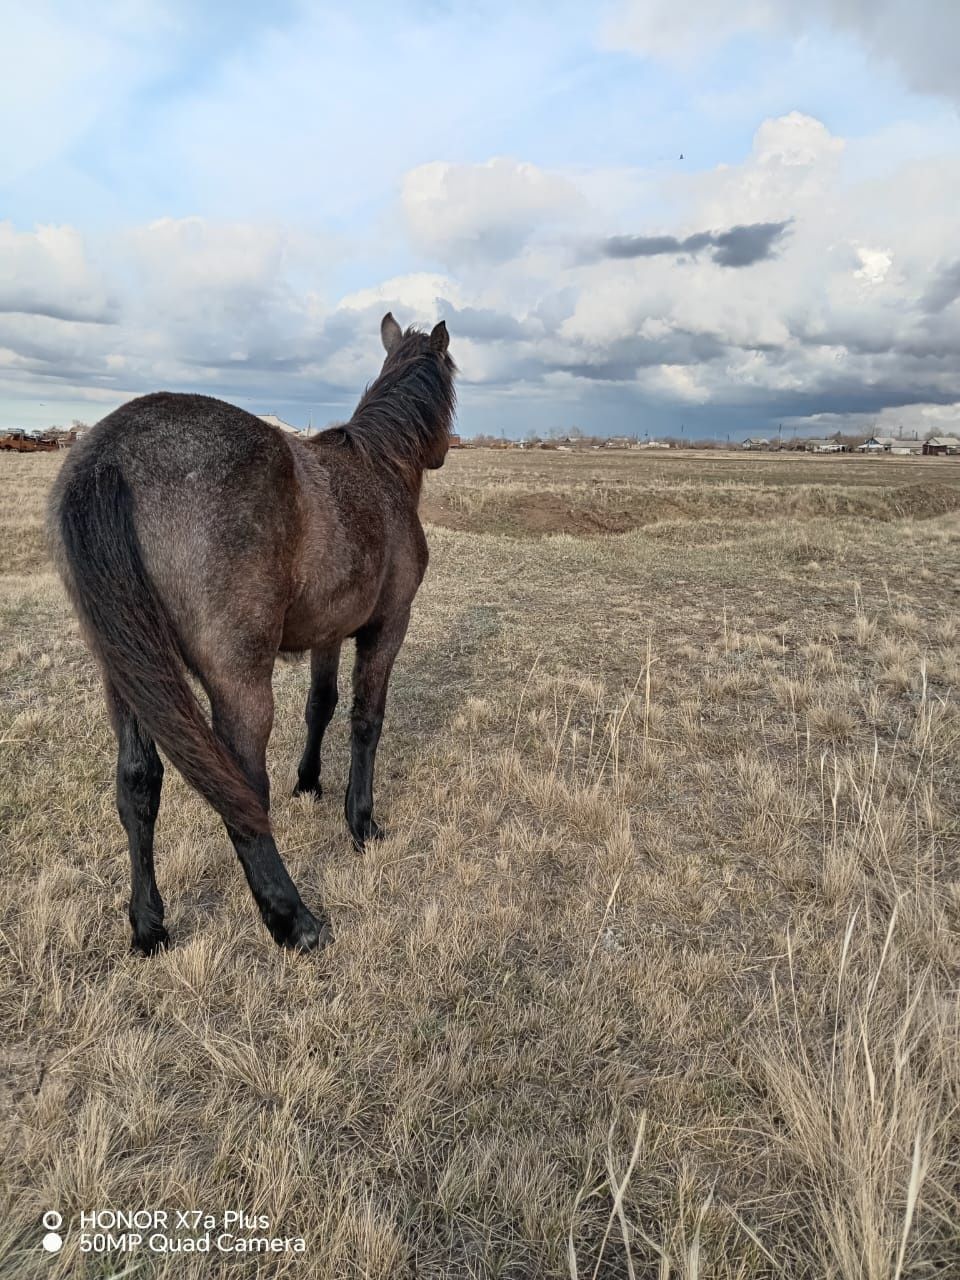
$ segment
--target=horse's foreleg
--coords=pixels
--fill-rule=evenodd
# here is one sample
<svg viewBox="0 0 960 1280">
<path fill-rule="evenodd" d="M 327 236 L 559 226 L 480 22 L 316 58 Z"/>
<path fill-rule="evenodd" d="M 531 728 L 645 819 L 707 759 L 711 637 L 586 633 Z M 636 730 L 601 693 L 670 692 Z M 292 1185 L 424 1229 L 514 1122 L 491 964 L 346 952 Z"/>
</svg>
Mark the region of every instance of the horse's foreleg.
<svg viewBox="0 0 960 1280">
<path fill-rule="evenodd" d="M 277 943 L 293 949 L 308 951 L 332 941 L 332 934 L 325 914 L 316 919 L 305 905 L 279 854 L 272 835 L 247 836 L 227 825 L 227 829 L 265 924 Z M 212 691 L 211 698 L 214 730 L 230 750 L 268 811 L 269 807 L 269 782 L 266 767 L 266 750 L 273 719 L 273 698 L 270 677 L 269 673 L 239 677 L 229 689 Z"/>
<path fill-rule="evenodd" d="M 307 728 L 306 744 L 298 768 L 298 780 L 293 795 L 311 794 L 318 799 L 322 793 L 320 778 L 321 749 L 324 734 L 337 706 L 338 698 L 337 682 L 340 651 L 340 644 L 330 649 L 314 649 L 311 654 L 311 682 L 304 715 Z"/>
<path fill-rule="evenodd" d="M 112 690 L 107 689 L 118 743 L 118 757 L 116 783 L 118 812 L 127 835 L 131 866 L 131 896 L 129 904 L 129 918 L 132 929 L 132 948 L 146 955 L 152 954 L 167 944 L 170 939 L 163 925 L 164 905 L 156 883 L 154 864 L 154 828 L 159 806 L 164 768 L 153 742 L 127 704 Z"/>
<path fill-rule="evenodd" d="M 394 661 L 405 636 L 409 612 L 385 624 L 362 629 L 356 636 L 356 661 L 354 671 L 354 695 L 351 716 L 351 764 L 345 806 L 346 819 L 356 847 L 362 851 L 368 838 L 382 838 L 383 832 L 373 817 L 373 788 L 375 757 L 382 728 L 388 684 Z"/>
</svg>

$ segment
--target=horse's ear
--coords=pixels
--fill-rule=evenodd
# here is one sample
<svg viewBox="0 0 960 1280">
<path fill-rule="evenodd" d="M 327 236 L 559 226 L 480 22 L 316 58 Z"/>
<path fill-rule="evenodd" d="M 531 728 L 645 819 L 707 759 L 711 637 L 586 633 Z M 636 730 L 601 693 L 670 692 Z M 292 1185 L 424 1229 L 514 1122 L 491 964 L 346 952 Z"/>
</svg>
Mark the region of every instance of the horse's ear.
<svg viewBox="0 0 960 1280">
<path fill-rule="evenodd" d="M 430 343 L 431 349 L 441 355 L 445 355 L 449 346 L 449 336 L 445 321 L 441 320 L 434 328 L 430 335 Z"/>
<path fill-rule="evenodd" d="M 383 318 L 380 329 L 382 342 L 386 352 L 390 354 L 402 337 L 402 330 L 394 318 L 392 312 L 388 312 Z"/>
</svg>

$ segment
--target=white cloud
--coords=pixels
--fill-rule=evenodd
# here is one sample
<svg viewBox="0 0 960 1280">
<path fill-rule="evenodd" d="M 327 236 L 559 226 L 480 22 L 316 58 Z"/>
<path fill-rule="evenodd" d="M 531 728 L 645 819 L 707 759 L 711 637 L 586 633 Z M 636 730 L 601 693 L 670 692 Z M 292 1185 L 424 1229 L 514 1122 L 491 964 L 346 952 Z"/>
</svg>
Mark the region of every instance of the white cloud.
<svg viewBox="0 0 960 1280">
<path fill-rule="evenodd" d="M 947 0 L 807 0 L 801 5 L 792 0 L 732 0 L 719 7 L 711 0 L 689 0 L 681 6 L 673 0 L 623 0 L 603 31 L 607 46 L 631 50 L 641 55 L 672 63 L 684 63 L 711 52 L 740 32 L 775 31 L 797 35 L 824 27 L 856 39 L 870 56 L 896 67 L 906 84 L 916 92 L 941 94 L 960 102 L 960 7 Z"/>
<path fill-rule="evenodd" d="M 453 277 L 437 273 L 418 272 L 392 278 L 372 287 L 355 291 L 343 297 L 338 304 L 340 308 L 351 310 L 366 310 L 371 308 L 396 309 L 410 318 L 405 323 L 431 324 L 438 319 L 438 299 L 446 299 L 458 306 L 464 305 L 465 299 L 461 286 Z"/>
<path fill-rule="evenodd" d="M 311 285 L 330 250 L 322 241 L 270 226 L 196 218 L 166 219 L 91 242 L 73 227 L 42 228 L 21 234 L 0 223 L 0 344 L 7 352 L 4 367 L 44 388 L 73 387 L 76 397 L 83 388 L 114 388 L 117 399 L 163 385 L 241 392 L 281 377 L 303 378 L 310 362 L 321 357 L 325 309 Z M 114 322 L 106 326 L 78 322 L 106 317 Z M 99 260 L 99 273 L 89 266 L 91 255 Z"/>
<path fill-rule="evenodd" d="M 83 238 L 75 228 L 64 226 L 40 226 L 30 232 L 18 232 L 10 221 L 0 222 L 0 312 L 20 312 L 71 320 L 106 321 L 111 318 L 113 309 L 104 281 L 88 259 Z"/>
<path fill-rule="evenodd" d="M 932 283 L 945 278 L 941 293 L 950 288 L 953 235 L 945 212 L 960 195 L 960 164 L 921 160 L 906 174 L 892 166 L 884 177 L 860 178 L 857 151 L 809 115 L 794 112 L 762 122 L 744 162 L 684 177 L 682 197 L 671 191 L 674 222 L 645 222 L 644 200 L 633 208 L 637 235 L 676 239 L 762 222 L 790 222 L 774 253 L 737 272 L 702 255 L 658 251 L 652 256 L 585 259 L 550 244 L 520 249 L 513 258 L 474 274 L 468 264 L 452 273 L 459 278 L 461 305 L 496 307 L 515 316 L 525 336 L 512 344 L 512 358 L 471 359 L 473 375 L 493 382 L 555 380 L 564 371 L 578 390 L 616 383 L 668 403 L 726 405 L 769 405 L 910 399 L 911 390 L 940 399 L 960 390 L 960 374 L 946 356 L 960 322 L 948 304 L 929 316 L 920 305 Z M 915 194 L 929 189 L 931 198 L 917 206 Z M 596 175 L 587 175 L 584 186 L 597 185 Z"/>
<path fill-rule="evenodd" d="M 687 366 L 663 364 L 645 373 L 643 380 L 648 388 L 665 396 L 669 399 L 690 404 L 704 404 L 710 399 L 710 393 L 699 377 L 697 371 Z"/>
<path fill-rule="evenodd" d="M 822 122 L 797 110 L 783 116 L 764 120 L 756 132 L 753 144 L 753 155 L 758 166 L 795 168 L 822 165 L 841 153 L 845 146 L 843 139 L 833 136 Z"/>
<path fill-rule="evenodd" d="M 888 251 L 862 246 L 858 246 L 855 251 L 861 265 L 854 273 L 855 277 L 871 284 L 881 284 L 886 279 L 893 262 L 893 255 Z"/>
<path fill-rule="evenodd" d="M 425 256 L 450 263 L 467 264 L 501 261 L 513 257 L 533 234 L 573 218 L 584 200 L 576 186 L 563 176 L 548 172 L 534 165 L 505 158 L 494 158 L 483 164 L 428 163 L 410 171 L 403 180 L 401 202 L 409 233 L 416 248 Z"/>
<path fill-rule="evenodd" d="M 0 314 L 0 387 L 72 388 L 73 397 L 113 393 L 117 399 L 161 386 L 201 389 L 267 407 L 325 399 L 348 406 L 380 365 L 379 318 L 389 308 L 404 325 L 446 318 L 463 375 L 465 411 L 488 402 L 554 404 L 560 416 L 580 415 L 580 402 L 603 396 L 608 404 L 676 406 L 678 412 L 752 409 L 782 419 L 814 413 L 848 414 L 960 400 L 960 309 L 954 211 L 960 201 L 960 159 L 923 159 L 864 176 L 856 142 L 846 145 L 815 118 L 795 112 L 762 122 L 743 162 L 672 178 L 664 200 L 650 176 L 618 176 L 617 231 L 632 234 L 654 251 L 626 257 L 606 254 L 611 229 L 594 194 L 605 187 L 602 172 L 576 176 L 512 162 L 417 167 L 404 185 L 403 210 L 448 270 L 402 272 L 333 298 L 320 291 L 339 254 L 337 244 L 273 225 L 197 218 L 161 219 L 108 238 L 92 239 L 69 227 L 20 232 L 0 224 L 0 299 L 8 298 L 7 315 Z M 682 250 L 685 242 L 775 223 L 787 225 L 769 249 L 737 267 L 718 254 Z M 8 302 L 23 278 L 31 291 L 14 316 Z M 112 307 L 113 325 L 82 323 L 70 317 L 98 315 Z M 566 208 L 575 210 L 565 230 L 558 225 Z"/>
<path fill-rule="evenodd" d="M 128 318 L 175 354 L 195 364 L 284 363 L 304 357 L 304 342 L 317 326 L 318 298 L 309 288 L 329 258 L 329 247 L 317 238 L 303 236 L 272 225 L 191 218 L 158 220 L 125 235 L 122 249 L 138 284 L 126 303 Z"/>
<path fill-rule="evenodd" d="M 702 55 L 740 30 L 768 27 L 775 19 L 776 7 L 774 0 L 738 0 L 719 6 L 708 0 L 691 0 L 681 5 L 672 0 L 626 0 L 603 27 L 603 41 L 610 47 L 628 49 L 645 56 L 682 64 Z"/>
</svg>

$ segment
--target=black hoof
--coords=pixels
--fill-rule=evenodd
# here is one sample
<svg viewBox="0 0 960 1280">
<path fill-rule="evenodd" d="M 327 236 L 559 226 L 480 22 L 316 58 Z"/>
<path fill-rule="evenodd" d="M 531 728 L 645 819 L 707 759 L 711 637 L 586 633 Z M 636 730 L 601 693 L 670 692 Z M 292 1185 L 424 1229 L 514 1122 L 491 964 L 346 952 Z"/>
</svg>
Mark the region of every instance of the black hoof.
<svg viewBox="0 0 960 1280">
<path fill-rule="evenodd" d="M 363 852 L 367 840 L 383 840 L 386 834 L 383 828 L 371 818 L 355 828 L 351 828 L 351 833 L 355 847 L 358 851 Z"/>
<path fill-rule="evenodd" d="M 334 937 L 330 923 L 326 920 L 316 921 L 302 931 L 297 941 L 286 944 L 289 948 L 300 953 L 308 953 L 312 951 L 323 949 L 334 941 Z"/>
<path fill-rule="evenodd" d="M 168 932 L 163 926 L 160 926 L 133 933 L 131 948 L 131 952 L 147 956 L 151 956 L 168 947 L 170 941 Z"/>
<path fill-rule="evenodd" d="M 275 941 L 284 948 L 298 952 L 308 952 L 321 949 L 333 941 L 334 937 L 329 922 L 325 917 L 315 918 L 307 908 L 301 904 L 290 918 L 269 927 Z"/>
<path fill-rule="evenodd" d="M 318 801 L 322 796 L 322 787 L 320 782 L 310 783 L 302 783 L 298 781 L 292 792 L 294 798 L 302 796 L 309 796 Z"/>
</svg>

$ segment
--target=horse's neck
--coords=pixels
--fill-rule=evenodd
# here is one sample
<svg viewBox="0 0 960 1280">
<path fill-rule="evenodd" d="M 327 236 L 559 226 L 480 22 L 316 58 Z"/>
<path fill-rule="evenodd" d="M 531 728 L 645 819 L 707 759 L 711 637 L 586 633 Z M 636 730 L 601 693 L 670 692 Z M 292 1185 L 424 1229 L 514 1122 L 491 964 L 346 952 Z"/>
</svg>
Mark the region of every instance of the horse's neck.
<svg viewBox="0 0 960 1280">
<path fill-rule="evenodd" d="M 412 468 L 408 471 L 401 472 L 387 462 L 383 461 L 378 464 L 381 474 L 388 473 L 391 479 L 391 487 L 399 496 L 402 503 L 410 505 L 414 511 L 418 507 L 422 491 L 424 471 L 423 467 Z"/>
</svg>

